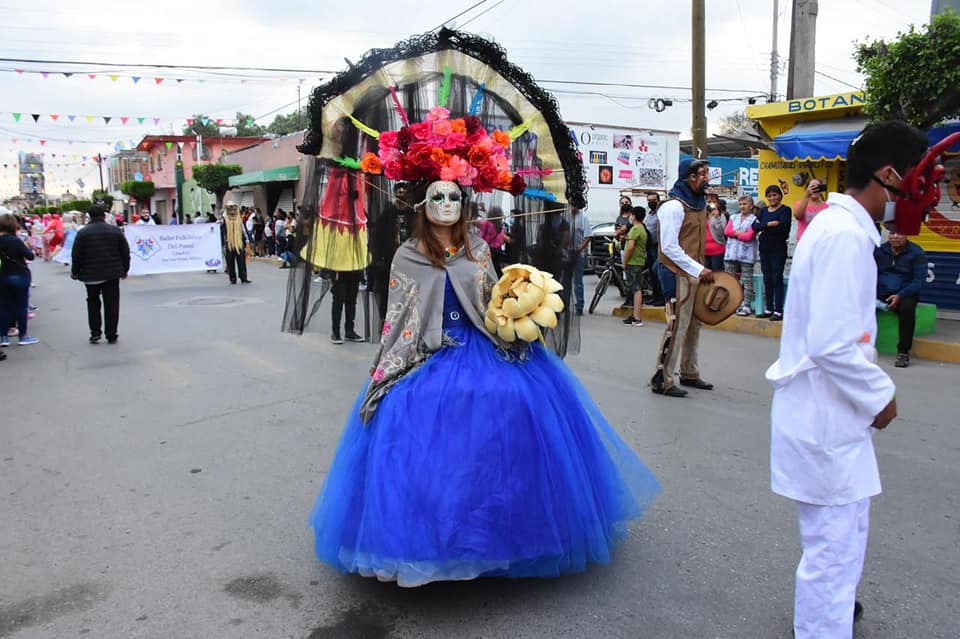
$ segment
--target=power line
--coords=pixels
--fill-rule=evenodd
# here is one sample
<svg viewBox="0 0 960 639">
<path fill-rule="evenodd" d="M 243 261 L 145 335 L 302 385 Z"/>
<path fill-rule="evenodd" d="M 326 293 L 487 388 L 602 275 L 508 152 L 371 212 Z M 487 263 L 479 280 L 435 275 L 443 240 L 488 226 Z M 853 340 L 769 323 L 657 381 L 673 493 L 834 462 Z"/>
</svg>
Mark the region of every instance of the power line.
<svg viewBox="0 0 960 639">
<path fill-rule="evenodd" d="M 185 70 L 231 71 L 258 71 L 262 72 L 336 74 L 337 71 L 309 69 L 290 69 L 266 67 L 226 66 L 192 65 L 150 64 L 124 63 L 110 63 L 85 61 L 51 60 L 12 58 L 0 58 L 0 62 L 5 62 L 29 64 L 60 65 L 89 66 L 120 68 L 147 68 Z"/>
<path fill-rule="evenodd" d="M 838 83 L 859 91 L 862 88 L 852 84 L 818 70 L 816 70 L 815 73 L 821 76 L 831 80 Z"/>
<path fill-rule="evenodd" d="M 430 31 L 435 31 L 440 29 L 450 22 L 467 13 L 477 7 L 489 1 L 490 0 L 481 0 L 477 2 L 454 16 L 446 20 L 432 29 Z"/>
<path fill-rule="evenodd" d="M 462 29 L 466 26 L 484 15 L 502 4 L 505 0 L 499 0 L 497 3 L 484 10 L 484 11 L 473 17 L 464 23 L 460 25 L 458 25 L 458 29 Z"/>
<path fill-rule="evenodd" d="M 606 86 L 630 88 L 671 90 L 691 91 L 693 87 L 685 86 L 663 85 L 654 85 L 627 83 L 597 82 L 562 80 L 538 80 L 538 82 L 546 84 L 557 84 L 589 86 Z M 707 88 L 706 91 L 736 93 L 744 93 L 752 95 L 765 95 L 764 91 L 741 89 L 711 88 Z"/>
</svg>

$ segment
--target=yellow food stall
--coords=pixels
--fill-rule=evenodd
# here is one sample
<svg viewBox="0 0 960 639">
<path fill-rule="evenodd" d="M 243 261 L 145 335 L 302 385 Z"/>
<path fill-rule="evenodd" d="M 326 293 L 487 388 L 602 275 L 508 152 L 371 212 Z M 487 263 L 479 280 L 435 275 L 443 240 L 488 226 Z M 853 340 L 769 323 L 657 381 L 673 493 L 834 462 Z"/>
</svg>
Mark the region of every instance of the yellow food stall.
<svg viewBox="0 0 960 639">
<path fill-rule="evenodd" d="M 779 185 L 784 192 L 784 203 L 792 208 L 801 197 L 810 179 L 815 178 L 825 181 L 831 193 L 846 189 L 845 170 L 845 156 L 850 142 L 868 122 L 863 112 L 864 96 L 861 91 L 750 106 L 745 111 L 770 138 L 773 150 L 762 150 L 759 154 L 759 191 L 761 195 L 768 185 Z M 947 177 L 942 187 L 942 203 L 930 214 L 919 235 L 910 239 L 926 250 L 929 259 L 928 276 L 920 300 L 936 304 L 938 308 L 960 310 L 960 148 L 955 148 L 958 154 L 948 155 L 945 162 Z M 927 131 L 932 145 L 960 128 L 960 123 L 949 123 Z"/>
</svg>

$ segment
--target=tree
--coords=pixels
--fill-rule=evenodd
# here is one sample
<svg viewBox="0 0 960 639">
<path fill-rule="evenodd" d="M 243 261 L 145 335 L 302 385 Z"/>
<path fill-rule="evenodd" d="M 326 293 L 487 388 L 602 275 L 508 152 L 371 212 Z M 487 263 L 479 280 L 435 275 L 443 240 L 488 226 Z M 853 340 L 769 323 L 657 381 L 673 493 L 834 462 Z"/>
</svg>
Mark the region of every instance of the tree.
<svg viewBox="0 0 960 639">
<path fill-rule="evenodd" d="M 735 135 L 745 133 L 753 133 L 755 130 L 753 121 L 747 117 L 745 111 L 741 110 L 722 117 L 718 123 L 718 128 L 720 133 L 726 135 Z"/>
<path fill-rule="evenodd" d="M 220 135 L 219 126 L 214 119 L 210 118 L 204 114 L 195 114 L 192 119 L 193 123 L 183 127 L 183 135 L 187 136 L 200 135 L 206 137 L 216 137 Z"/>
<path fill-rule="evenodd" d="M 252 115 L 243 113 L 238 111 L 235 117 L 235 126 L 237 130 L 237 135 L 241 137 L 246 137 L 261 136 L 268 130 L 264 127 L 256 123 Z"/>
<path fill-rule="evenodd" d="M 63 203 L 62 208 L 65 210 L 73 210 L 85 213 L 89 210 L 92 204 L 91 200 L 81 199 Z"/>
<path fill-rule="evenodd" d="M 91 195 L 91 199 L 95 202 L 99 201 L 104 203 L 109 211 L 112 207 L 114 199 L 114 197 L 105 191 L 99 190 L 94 190 Z"/>
<path fill-rule="evenodd" d="M 285 115 L 278 114 L 267 128 L 267 132 L 280 136 L 287 135 L 303 129 L 307 126 L 307 118 L 305 113 L 301 111 L 298 119 L 298 112 L 295 111 Z"/>
<path fill-rule="evenodd" d="M 199 164 L 192 167 L 192 176 L 199 186 L 216 195 L 217 205 L 218 210 L 222 208 L 223 198 L 226 192 L 230 190 L 229 177 L 239 175 L 243 172 L 241 165 L 231 164 Z"/>
<path fill-rule="evenodd" d="M 122 193 L 131 197 L 136 201 L 138 209 L 146 208 L 149 209 L 149 201 L 155 192 L 155 184 L 151 181 L 140 181 L 132 180 L 123 182 L 120 189 Z"/>
<path fill-rule="evenodd" d="M 930 24 L 918 31 L 914 25 L 907 32 L 898 34 L 897 39 L 888 43 L 880 40 L 859 44 L 853 56 L 857 63 L 857 70 L 867 76 L 865 88 L 865 111 L 875 120 L 900 119 L 924 129 L 946 120 L 960 116 L 960 16 L 948 9 L 944 13 L 934 16 Z"/>
</svg>

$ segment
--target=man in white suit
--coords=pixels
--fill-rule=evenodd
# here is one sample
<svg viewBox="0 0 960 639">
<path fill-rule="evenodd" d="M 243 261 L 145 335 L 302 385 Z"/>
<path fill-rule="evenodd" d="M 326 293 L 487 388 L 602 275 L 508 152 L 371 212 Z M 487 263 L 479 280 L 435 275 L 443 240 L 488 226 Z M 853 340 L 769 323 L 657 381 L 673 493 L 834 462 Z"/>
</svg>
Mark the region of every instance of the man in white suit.
<svg viewBox="0 0 960 639">
<path fill-rule="evenodd" d="M 796 501 L 803 552 L 796 574 L 794 625 L 796 639 L 849 639 L 863 608 L 855 599 L 864 559 L 868 532 L 870 498 L 882 492 L 872 438 L 874 429 L 884 429 L 897 415 L 894 383 L 876 363 L 875 343 L 877 328 L 875 307 L 876 269 L 872 253 L 881 240 L 876 225 L 902 194 L 903 177 L 916 165 L 927 149 L 926 135 L 903 122 L 886 122 L 868 126 L 850 145 L 847 158 L 847 192 L 830 195 L 828 208 L 811 222 L 793 257 L 779 357 L 766 374 L 775 387 L 772 410 L 771 466 L 773 491 Z"/>
</svg>

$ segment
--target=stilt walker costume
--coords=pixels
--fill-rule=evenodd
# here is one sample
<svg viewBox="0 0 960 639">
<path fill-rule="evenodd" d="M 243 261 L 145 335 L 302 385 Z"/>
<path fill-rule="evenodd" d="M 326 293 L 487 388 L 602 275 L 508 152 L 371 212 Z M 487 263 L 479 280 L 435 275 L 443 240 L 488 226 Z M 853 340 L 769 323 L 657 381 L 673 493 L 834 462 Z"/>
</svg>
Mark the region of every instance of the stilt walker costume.
<svg viewBox="0 0 960 639">
<path fill-rule="evenodd" d="M 246 254 L 245 249 L 247 242 L 247 238 L 239 211 L 239 206 L 232 202 L 226 202 L 225 207 L 225 213 L 223 225 L 223 234 L 224 252 L 228 276 L 231 284 L 236 284 L 238 275 L 242 283 L 249 283 L 246 267 Z"/>
<path fill-rule="evenodd" d="M 584 570 L 590 562 L 609 563 L 615 543 L 626 535 L 626 523 L 638 519 L 660 489 L 654 477 L 612 427 L 562 360 L 545 346 L 561 344 L 550 333 L 569 330 L 560 285 L 551 274 L 526 265 L 508 266 L 498 282 L 488 246 L 468 230 L 466 199 L 498 189 L 509 191 L 531 210 L 550 210 L 567 201 L 583 207 L 585 182 L 575 146 L 552 101 L 525 73 L 508 64 L 496 44 L 465 34 L 444 30 L 401 43 L 396 49 L 371 51 L 356 67 L 316 90 L 311 103 L 313 124 L 304 147 L 340 165 L 354 164 L 372 184 L 382 184 L 380 176 L 413 183 L 417 212 L 416 235 L 399 248 L 393 260 L 383 335 L 369 378 L 356 401 L 311 518 L 317 557 L 335 568 L 408 586 L 481 577 L 551 577 Z M 363 81 L 372 78 L 353 104 L 367 104 L 366 115 L 397 113 L 399 129 L 378 131 L 362 113 L 345 109 L 330 87 L 349 95 L 352 81 Z M 344 132 L 361 130 L 367 139 L 353 142 L 361 160 L 344 157 Z M 288 299 L 287 320 L 310 318 L 303 298 Z M 418 98 L 431 96 L 434 107 L 421 107 Z M 440 236 L 452 238 L 453 245 L 439 248 Z"/>
</svg>

